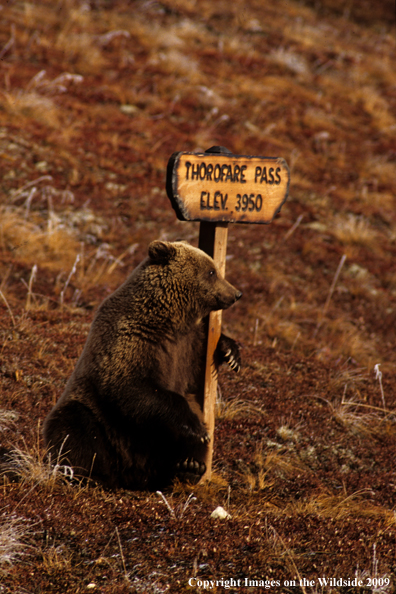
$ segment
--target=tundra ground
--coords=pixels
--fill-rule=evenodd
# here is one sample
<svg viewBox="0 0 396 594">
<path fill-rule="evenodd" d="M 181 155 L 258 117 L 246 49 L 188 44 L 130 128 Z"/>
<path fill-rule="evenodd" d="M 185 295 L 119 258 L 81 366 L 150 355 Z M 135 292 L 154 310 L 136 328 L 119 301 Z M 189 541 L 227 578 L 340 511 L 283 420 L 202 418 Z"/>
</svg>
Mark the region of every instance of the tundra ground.
<svg viewBox="0 0 396 594">
<path fill-rule="evenodd" d="M 396 586 L 396 367 L 396 48 L 394 2 L 267 0 L 87 1 L 18 0 L 0 5 L 0 444 L 14 452 L 10 463 L 18 480 L 0 482 L 0 593 L 118 593 L 202 592 L 204 586 L 215 592 L 249 590 L 295 593 L 394 593 Z M 238 375 L 221 371 L 212 483 L 191 487 L 178 484 L 167 493 L 107 492 L 98 487 L 70 486 L 67 469 L 43 463 L 42 421 L 61 393 L 81 351 L 96 307 L 145 256 L 151 239 L 185 239 L 197 245 L 198 224 L 177 221 L 165 192 L 166 164 L 173 151 L 202 151 L 213 145 L 224 145 L 235 153 L 284 157 L 291 170 L 290 195 L 279 216 L 271 225 L 231 225 L 228 233 L 227 278 L 244 293 L 241 301 L 223 315 L 225 331 L 242 343 L 244 367 Z M 210 518 L 215 507 L 221 506 L 232 516 L 225 520 Z"/>
</svg>

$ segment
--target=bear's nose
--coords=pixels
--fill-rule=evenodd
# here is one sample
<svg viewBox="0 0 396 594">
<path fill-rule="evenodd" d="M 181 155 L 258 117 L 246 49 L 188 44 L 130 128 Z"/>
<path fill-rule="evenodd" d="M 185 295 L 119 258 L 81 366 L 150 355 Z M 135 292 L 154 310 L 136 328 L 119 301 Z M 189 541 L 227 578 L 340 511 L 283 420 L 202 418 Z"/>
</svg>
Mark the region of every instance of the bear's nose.
<svg viewBox="0 0 396 594">
<path fill-rule="evenodd" d="M 242 292 L 241 291 L 237 291 L 235 295 L 235 301 L 239 300 L 242 296 Z"/>
</svg>

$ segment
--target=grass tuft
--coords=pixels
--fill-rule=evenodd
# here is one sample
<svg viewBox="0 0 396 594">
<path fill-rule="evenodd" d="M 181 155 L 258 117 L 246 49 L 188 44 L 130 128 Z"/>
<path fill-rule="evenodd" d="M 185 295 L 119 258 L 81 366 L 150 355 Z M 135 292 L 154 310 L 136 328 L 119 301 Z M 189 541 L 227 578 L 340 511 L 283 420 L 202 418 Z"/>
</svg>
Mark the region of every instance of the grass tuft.
<svg viewBox="0 0 396 594">
<path fill-rule="evenodd" d="M 43 568 L 47 573 L 51 575 L 59 573 L 67 572 L 71 569 L 72 553 L 62 544 L 57 546 L 53 545 L 49 547 L 42 552 L 42 562 Z"/>
<path fill-rule="evenodd" d="M 156 491 L 156 494 L 161 498 L 168 510 L 172 519 L 181 521 L 185 513 L 191 502 L 195 502 L 197 498 L 191 492 L 189 495 L 185 503 L 180 505 L 175 509 L 169 502 L 165 495 L 160 491 Z"/>
<path fill-rule="evenodd" d="M 386 435 L 390 433 L 394 433 L 396 429 L 394 421 L 394 412 L 379 407 L 373 406 L 360 402 L 353 396 L 346 398 L 347 385 L 345 385 L 343 396 L 340 401 L 331 402 L 324 398 L 319 398 L 326 402 L 330 408 L 335 421 L 340 425 L 349 431 L 354 434 L 366 436 L 365 437 Z"/>
<path fill-rule="evenodd" d="M 38 448 L 34 448 L 31 452 L 16 447 L 6 455 L 6 461 L 2 467 L 3 473 L 28 484 L 40 485 L 47 488 L 51 489 L 60 484 L 68 484 L 74 477 L 73 469 L 67 465 L 63 465 L 59 463 L 62 454 L 61 451 L 55 464 L 51 459 L 51 455 L 42 455 Z"/>
<path fill-rule="evenodd" d="M 17 412 L 9 410 L 6 410 L 0 409 L 0 432 L 1 432 L 7 429 L 10 424 L 13 424 L 18 420 L 19 416 Z"/>
<path fill-rule="evenodd" d="M 354 244 L 369 247 L 374 247 L 377 241 L 378 234 L 365 217 L 348 214 L 347 216 L 337 215 L 334 219 L 333 226 L 331 230 L 334 236 L 345 245 Z"/>
<path fill-rule="evenodd" d="M 40 214 L 30 212 L 28 219 L 23 208 L 13 206 L 0 208 L 0 248 L 9 253 L 20 263 L 30 268 L 39 266 L 43 266 L 50 270 L 70 269 L 81 246 L 72 230 L 59 224 L 54 224 L 54 218 L 49 210 L 47 221 Z"/>
<path fill-rule="evenodd" d="M 344 493 L 337 495 L 326 493 L 322 493 L 318 495 L 314 495 L 307 500 L 302 500 L 290 503 L 281 512 L 285 514 L 306 514 L 313 515 L 324 518 L 331 518 L 334 520 L 340 520 L 348 518 L 376 518 L 384 520 L 389 523 L 391 517 L 394 516 L 393 511 L 381 506 L 373 504 L 367 497 L 372 495 L 371 489 L 363 489 L 348 495 Z"/>
<path fill-rule="evenodd" d="M 270 489 L 274 486 L 277 478 L 290 478 L 303 470 L 302 462 L 298 459 L 294 453 L 281 446 L 275 451 L 269 451 L 265 453 L 258 449 L 254 459 L 255 467 L 255 471 L 248 469 L 244 472 L 244 477 L 250 491 L 262 491 Z"/>
<path fill-rule="evenodd" d="M 24 541 L 28 531 L 26 524 L 26 520 L 20 518 L 13 515 L 9 516 L 7 513 L 7 516 L 3 515 L 0 519 L 0 575 L 6 573 L 20 557 L 26 554 L 26 545 Z"/>
<path fill-rule="evenodd" d="M 265 412 L 259 407 L 250 402 L 235 398 L 229 400 L 225 400 L 221 397 L 218 397 L 216 401 L 216 418 L 220 420 L 234 420 L 247 417 L 252 418 L 259 416 L 264 416 Z"/>
</svg>

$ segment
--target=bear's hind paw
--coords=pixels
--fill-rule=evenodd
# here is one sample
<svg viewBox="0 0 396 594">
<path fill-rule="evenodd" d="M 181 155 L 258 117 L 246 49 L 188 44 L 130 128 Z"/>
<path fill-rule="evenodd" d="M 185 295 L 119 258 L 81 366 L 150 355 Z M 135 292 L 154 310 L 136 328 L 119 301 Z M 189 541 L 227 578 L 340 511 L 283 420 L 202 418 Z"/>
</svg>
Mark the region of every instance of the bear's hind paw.
<svg viewBox="0 0 396 594">
<path fill-rule="evenodd" d="M 179 462 L 176 467 L 178 473 L 187 474 L 192 474 L 202 476 L 206 469 L 205 463 L 196 460 L 192 458 L 191 459 L 187 459 L 182 462 Z"/>
<path fill-rule="evenodd" d="M 190 425 L 183 424 L 181 428 L 183 431 L 184 436 L 188 441 L 193 443 L 196 445 L 201 444 L 206 445 L 210 442 L 210 437 L 206 431 L 204 426 L 200 422 L 198 427 L 194 427 Z"/>
</svg>

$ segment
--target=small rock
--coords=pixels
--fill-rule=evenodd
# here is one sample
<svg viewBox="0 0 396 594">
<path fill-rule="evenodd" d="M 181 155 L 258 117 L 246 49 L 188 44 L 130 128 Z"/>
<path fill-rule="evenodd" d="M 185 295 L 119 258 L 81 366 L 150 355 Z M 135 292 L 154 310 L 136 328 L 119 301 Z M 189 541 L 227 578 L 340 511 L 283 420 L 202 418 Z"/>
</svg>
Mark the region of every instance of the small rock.
<svg viewBox="0 0 396 594">
<path fill-rule="evenodd" d="M 35 168 L 40 172 L 45 173 L 49 170 L 49 166 L 47 162 L 45 161 L 40 161 L 35 164 Z"/>
<path fill-rule="evenodd" d="M 232 517 L 231 516 L 223 507 L 219 506 L 212 512 L 211 517 L 213 519 L 229 519 Z"/>
<path fill-rule="evenodd" d="M 121 112 L 125 114 L 130 115 L 137 113 L 139 110 L 139 108 L 137 106 L 129 104 L 123 104 L 125 105 L 121 105 L 120 108 Z"/>
</svg>

